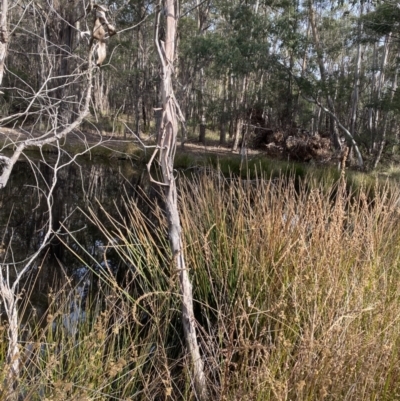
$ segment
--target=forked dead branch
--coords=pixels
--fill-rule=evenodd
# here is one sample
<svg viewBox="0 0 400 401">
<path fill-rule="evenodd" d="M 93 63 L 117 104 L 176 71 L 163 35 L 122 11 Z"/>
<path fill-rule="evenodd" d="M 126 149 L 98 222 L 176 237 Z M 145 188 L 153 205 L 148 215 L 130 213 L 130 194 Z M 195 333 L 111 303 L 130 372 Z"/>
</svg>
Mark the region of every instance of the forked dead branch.
<svg viewBox="0 0 400 401">
<path fill-rule="evenodd" d="M 21 282 L 27 272 L 31 269 L 39 255 L 47 247 L 54 235 L 53 218 L 53 195 L 58 179 L 59 170 L 76 160 L 76 155 L 71 155 L 66 163 L 61 162 L 61 156 L 64 152 L 61 148 L 60 141 L 80 126 L 84 119 L 88 116 L 92 93 L 93 67 L 91 63 L 95 49 L 92 45 L 86 55 L 89 68 L 82 72 L 72 69 L 73 65 L 71 63 L 71 72 L 66 81 L 59 84 L 52 90 L 60 94 L 59 98 L 55 97 L 52 91 L 48 89 L 52 82 L 59 80 L 59 75 L 54 75 L 62 72 L 62 68 L 55 72 L 50 66 L 47 77 L 37 91 L 31 94 L 31 99 L 26 108 L 19 113 L 24 123 L 31 112 L 31 106 L 44 98 L 49 107 L 40 109 L 40 114 L 48 118 L 48 129 L 41 133 L 39 137 L 32 136 L 27 139 L 19 140 L 8 145 L 8 150 L 13 149 L 11 156 L 4 155 L 0 156 L 1 169 L 0 174 L 0 190 L 6 186 L 15 165 L 28 147 L 35 147 L 40 149 L 45 145 L 52 144 L 57 151 L 56 160 L 51 167 L 52 172 L 50 180 L 46 183 L 47 189 L 44 198 L 47 208 L 48 218 L 43 230 L 43 239 L 38 249 L 26 259 L 20 262 L 13 260 L 11 264 L 4 261 L 0 264 L 0 294 L 8 321 L 7 372 L 1 393 L 9 400 L 18 399 L 17 384 L 19 380 L 21 360 L 19 338 L 20 333 L 18 303 Z M 80 96 L 74 105 L 74 117 L 71 122 L 61 117 L 63 104 L 69 105 L 68 93 L 63 91 L 69 79 L 71 83 L 80 82 Z M 2 1 L 1 29 L 7 38 L 7 15 L 8 7 L 7 0 Z M 55 55 L 49 57 L 49 63 L 57 65 L 59 58 Z M 4 68 L 5 53 L 0 60 L 0 71 Z M 7 114 L 0 122 L 3 125 L 11 119 Z M 7 43 L 2 43 L 4 49 Z"/>
</svg>

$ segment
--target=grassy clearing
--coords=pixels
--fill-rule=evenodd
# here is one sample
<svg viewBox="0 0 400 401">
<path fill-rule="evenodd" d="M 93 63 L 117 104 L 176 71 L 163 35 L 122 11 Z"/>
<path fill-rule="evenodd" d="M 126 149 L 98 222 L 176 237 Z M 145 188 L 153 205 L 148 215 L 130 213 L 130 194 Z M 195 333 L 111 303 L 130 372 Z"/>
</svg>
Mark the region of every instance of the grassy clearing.
<svg viewBox="0 0 400 401">
<path fill-rule="evenodd" d="M 307 174 L 303 180 L 285 178 L 226 179 L 223 175 L 209 172 L 180 181 L 182 223 L 184 232 L 187 264 L 191 271 L 196 302 L 195 308 L 209 385 L 215 400 L 396 400 L 400 397 L 399 333 L 400 329 L 400 218 L 398 210 L 399 190 L 376 184 L 373 200 L 361 184 L 355 192 L 341 180 L 319 185 L 316 177 Z M 50 295 L 51 307 L 43 323 L 32 328 L 23 345 L 31 344 L 27 353 L 18 391 L 30 400 L 194 400 L 181 327 L 177 277 L 174 273 L 166 235 L 166 226 L 160 209 L 154 204 L 151 218 L 142 215 L 135 204 L 128 202 L 118 220 L 105 213 L 101 216 L 91 215 L 92 220 L 102 231 L 129 270 L 124 280 L 118 283 L 106 275 L 101 277 L 101 290 L 90 302 L 87 319 L 80 321 L 76 337 L 67 331 L 62 320 L 69 310 L 70 301 L 64 292 Z M 4 367 L 5 340 L 0 345 L 0 361 Z M 0 333 L 5 338 L 5 325 Z"/>
</svg>

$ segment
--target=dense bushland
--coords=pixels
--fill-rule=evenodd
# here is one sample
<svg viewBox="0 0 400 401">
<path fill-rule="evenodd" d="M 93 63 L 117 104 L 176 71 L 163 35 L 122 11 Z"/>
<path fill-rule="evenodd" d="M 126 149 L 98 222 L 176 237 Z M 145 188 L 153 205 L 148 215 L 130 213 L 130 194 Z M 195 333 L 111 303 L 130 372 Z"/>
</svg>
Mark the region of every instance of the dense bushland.
<svg viewBox="0 0 400 401">
<path fill-rule="evenodd" d="M 208 384 L 215 400 L 396 400 L 399 394 L 400 269 L 400 231 L 398 205 L 400 194 L 396 188 L 376 184 L 373 200 L 364 189 L 354 192 L 345 186 L 343 178 L 331 185 L 316 184 L 310 175 L 299 183 L 287 178 L 270 180 L 263 177 L 251 180 L 227 179 L 214 172 L 180 181 L 181 209 L 187 264 L 193 281 L 200 342 L 205 361 Z M 127 400 L 195 400 L 181 326 L 179 288 L 166 237 L 167 228 L 159 205 L 154 204 L 151 217 L 143 215 L 135 203 L 128 200 L 119 218 L 87 212 L 127 268 L 126 278 L 120 282 L 105 272 L 100 274 L 100 290 L 86 301 L 86 313 L 77 323 L 75 332 L 64 321 L 71 313 L 71 299 L 67 283 L 56 292 L 49 294 L 50 309 L 41 322 L 26 327 L 21 350 L 25 358 L 21 380 L 16 389 L 24 400 Z M 1 363 L 5 367 L 6 324 L 2 324 Z M 7 400 L 8 395 L 2 393 L 0 399 Z"/>
</svg>

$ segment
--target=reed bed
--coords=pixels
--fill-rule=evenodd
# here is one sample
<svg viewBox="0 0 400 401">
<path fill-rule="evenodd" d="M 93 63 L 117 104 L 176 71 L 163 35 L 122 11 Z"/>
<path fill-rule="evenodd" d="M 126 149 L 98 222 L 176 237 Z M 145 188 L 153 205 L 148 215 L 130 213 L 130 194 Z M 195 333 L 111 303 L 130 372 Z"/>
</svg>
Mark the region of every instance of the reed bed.
<svg viewBox="0 0 400 401">
<path fill-rule="evenodd" d="M 269 400 L 346 400 L 397 399 L 399 386 L 398 356 L 399 334 L 399 240 L 400 232 L 398 208 L 399 193 L 386 187 L 375 188 L 375 199 L 369 200 L 362 189 L 353 194 L 346 189 L 343 179 L 330 187 L 316 186 L 309 177 L 297 189 L 293 181 L 269 180 L 237 181 L 203 177 L 186 182 L 182 204 L 184 229 L 186 236 L 188 265 L 193 269 L 195 297 L 201 304 L 203 325 L 210 345 L 207 350 L 214 365 L 212 371 L 218 373 L 216 391 L 222 399 Z"/>
<path fill-rule="evenodd" d="M 379 184 L 371 191 L 347 188 L 343 177 L 333 184 L 317 183 L 310 175 L 301 181 L 284 178 L 227 179 L 216 172 L 180 179 L 180 206 L 187 264 L 192 276 L 199 336 L 212 400 L 396 400 L 400 398 L 400 240 L 399 191 L 395 188 Z M 125 268 L 124 280 L 118 279 L 104 273 L 99 276 L 99 289 L 86 306 L 86 317 L 79 322 L 76 334 L 71 336 L 61 320 L 68 312 L 71 294 L 50 294 L 51 307 L 43 322 L 31 329 L 21 347 L 26 356 L 18 392 L 28 400 L 195 400 L 181 327 L 179 288 L 168 245 L 166 225 L 160 206 L 153 204 L 151 212 L 145 216 L 134 202 L 127 200 L 125 207 L 114 217 L 105 211 L 101 214 L 86 212 L 91 220 L 101 231 Z M 0 344 L 0 358 L 3 365 L 5 348 Z M 5 328 L 1 325 L 0 335 L 5 336 Z"/>
</svg>

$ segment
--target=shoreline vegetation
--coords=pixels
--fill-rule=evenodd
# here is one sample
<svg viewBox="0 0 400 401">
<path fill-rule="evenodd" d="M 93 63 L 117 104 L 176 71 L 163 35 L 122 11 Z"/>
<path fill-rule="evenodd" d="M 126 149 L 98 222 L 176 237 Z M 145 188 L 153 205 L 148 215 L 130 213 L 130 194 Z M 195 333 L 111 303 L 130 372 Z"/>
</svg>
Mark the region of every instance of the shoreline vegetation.
<svg viewBox="0 0 400 401">
<path fill-rule="evenodd" d="M 398 398 L 399 368 L 400 293 L 398 287 L 400 276 L 400 218 L 398 207 L 400 192 L 395 186 L 377 182 L 369 190 L 365 184 L 353 189 L 346 183 L 344 170 L 340 176 L 315 175 L 310 171 L 300 178 L 283 174 L 272 179 L 260 170 L 246 173 L 250 179 L 226 175 L 211 168 L 179 178 L 180 202 L 185 252 L 194 290 L 195 312 L 208 386 L 213 398 L 221 400 L 322 400 L 337 399 L 368 400 L 375 399 L 394 400 Z M 130 267 L 124 281 L 119 281 L 105 270 L 101 273 L 93 271 L 100 283 L 99 289 L 74 311 L 80 313 L 72 332 L 65 319 L 73 314 L 71 299 L 79 303 L 79 294 L 68 280 L 48 294 L 49 310 L 42 316 L 32 316 L 21 331 L 20 351 L 24 361 L 16 392 L 23 400 L 121 400 L 196 400 L 191 382 L 189 362 L 186 355 L 181 325 L 179 288 L 176 274 L 171 271 L 171 256 L 167 240 L 165 219 L 158 203 L 151 206 L 151 214 L 145 215 L 130 198 L 118 209 L 119 219 L 104 210 L 100 214 L 89 209 L 82 211 L 104 235 L 107 250 L 116 253 L 122 264 Z M 4 368 L 7 345 L 7 323 L 1 325 L 0 363 Z M 7 400 L 10 395 L 1 390 L 0 399 Z M 0 383 L 8 373 L 3 368 Z M 28 307 L 22 298 L 21 308 Z"/>
<path fill-rule="evenodd" d="M 218 139 L 210 130 L 206 145 L 199 143 L 196 134 L 192 135 L 184 142 L 184 146 L 178 141 L 174 167 L 178 169 L 190 169 L 201 167 L 220 169 L 225 175 L 233 174 L 246 178 L 249 171 L 251 176 L 258 169 L 266 174 L 275 176 L 283 173 L 303 177 L 310 171 L 320 177 L 327 174 L 330 179 L 337 180 L 340 174 L 338 164 L 333 161 L 321 162 L 303 162 L 281 157 L 273 157 L 261 150 L 246 148 L 246 154 L 241 156 L 240 151 L 232 151 L 230 142 L 223 146 L 218 144 Z M 71 157 L 82 152 L 81 160 L 90 160 L 95 159 L 106 164 L 113 160 L 131 160 L 135 163 L 145 164 L 149 161 L 155 142 L 154 134 L 142 134 L 140 139 L 132 135 L 130 130 L 121 129 L 108 131 L 91 126 L 91 131 L 78 131 L 70 133 L 61 144 L 61 149 Z M 392 163 L 382 163 L 379 168 L 369 172 L 363 172 L 356 168 L 346 168 L 347 178 L 351 177 L 350 184 L 354 182 L 373 185 L 376 178 L 383 184 L 387 179 L 393 179 L 395 185 L 400 176 L 400 170 L 394 162 Z M 0 147 L 5 155 L 12 150 L 16 143 L 30 137 L 37 137 L 43 133 L 34 130 L 30 132 L 2 127 L 0 131 Z M 35 146 L 27 147 L 26 152 L 34 157 L 35 154 L 58 154 L 58 148 L 54 145 L 44 145 L 39 149 Z M 113 129 L 109 121 L 107 127 Z"/>
</svg>

